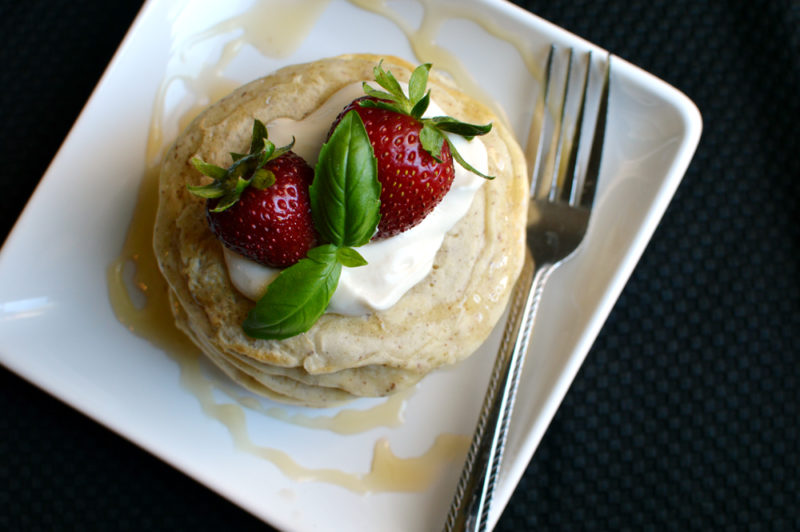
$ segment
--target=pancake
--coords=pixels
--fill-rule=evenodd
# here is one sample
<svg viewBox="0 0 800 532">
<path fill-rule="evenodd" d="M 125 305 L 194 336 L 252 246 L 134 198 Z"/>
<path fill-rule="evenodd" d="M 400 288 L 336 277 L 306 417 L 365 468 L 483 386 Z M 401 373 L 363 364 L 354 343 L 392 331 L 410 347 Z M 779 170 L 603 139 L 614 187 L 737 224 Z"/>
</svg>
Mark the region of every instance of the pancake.
<svg viewBox="0 0 800 532">
<path fill-rule="evenodd" d="M 230 152 L 247 152 L 254 118 L 266 123 L 281 117 L 299 120 L 323 104 L 336 91 L 355 82 L 373 79 L 372 69 L 379 61 L 401 81 L 407 81 L 414 66 L 398 58 L 360 54 L 342 56 L 287 67 L 243 86 L 201 113 L 177 139 L 163 161 L 160 177 L 159 204 L 154 233 L 154 247 L 159 266 L 169 285 L 176 323 L 225 373 L 248 389 L 280 401 L 321 407 L 363 396 L 382 396 L 415 384 L 429 371 L 464 359 L 480 346 L 501 316 L 523 261 L 527 199 L 527 181 L 524 157 L 515 139 L 486 107 L 456 90 L 448 80 L 432 71 L 428 82 L 432 99 L 449 115 L 470 123 L 494 123 L 491 133 L 480 137 L 488 152 L 489 174 L 497 176 L 478 190 L 468 212 L 446 235 L 429 275 L 406 293 L 394 306 L 359 317 L 325 313 L 308 332 L 280 341 L 248 338 L 240 326 L 255 303 L 238 292 L 230 282 L 221 244 L 209 229 L 205 215 L 205 200 L 192 195 L 185 186 L 203 184 L 205 179 L 189 162 L 194 157 L 226 168 L 230 163 Z"/>
</svg>

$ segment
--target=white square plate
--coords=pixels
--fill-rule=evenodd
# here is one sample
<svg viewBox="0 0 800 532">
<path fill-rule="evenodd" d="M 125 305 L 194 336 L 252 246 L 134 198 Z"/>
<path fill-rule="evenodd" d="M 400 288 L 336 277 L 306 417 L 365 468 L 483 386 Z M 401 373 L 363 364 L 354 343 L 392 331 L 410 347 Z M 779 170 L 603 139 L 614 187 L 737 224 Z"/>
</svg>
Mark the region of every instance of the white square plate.
<svg viewBox="0 0 800 532">
<path fill-rule="evenodd" d="M 151 0 L 146 3 L 0 253 L 0 360 L 7 367 L 275 526 L 295 530 L 436 530 L 441 527 L 461 465 L 452 460 L 423 492 L 359 494 L 327 482 L 301 482 L 284 475 L 272 462 L 238 449 L 225 425 L 204 413 L 196 397 L 180 385 L 180 370 L 172 358 L 122 327 L 109 303 L 105 269 L 119 254 L 146 165 L 147 144 L 152 124 L 159 124 L 166 140 L 177 134 L 179 118 L 191 106 L 205 103 L 188 82 L 171 84 L 161 107 L 155 103 L 163 82 L 180 76 L 209 81 L 220 67 L 225 78 L 244 83 L 285 65 L 349 52 L 387 53 L 418 61 L 453 64 L 444 54 L 456 58 L 482 91 L 502 108 L 515 132 L 524 144 L 539 84 L 536 77 L 551 42 L 586 50 L 598 48 L 508 3 L 497 0 L 389 1 L 385 8 L 397 15 L 394 20 L 342 0 L 237 2 L 218 3 L 184 0 Z M 584 248 L 552 275 L 544 294 L 518 400 L 491 523 L 496 522 L 683 175 L 699 139 L 702 121 L 696 108 L 682 93 L 615 57 L 607 137 L 595 211 Z M 424 380 L 406 402 L 405 423 L 346 436 L 299 426 L 248 410 L 247 431 L 256 445 L 283 450 L 306 468 L 334 468 L 353 474 L 368 472 L 376 442 L 384 437 L 399 456 L 421 456 L 441 433 L 471 435 L 498 340 L 496 333 L 476 355 L 455 369 L 435 373 Z M 346 408 L 368 407 L 380 402 L 364 400 Z M 265 29 L 276 12 L 283 23 Z M 262 48 L 230 45 L 250 40 Z M 109 180 L 106 168 L 122 169 Z M 57 243 L 44 249 L 35 243 L 41 241 Z"/>
</svg>

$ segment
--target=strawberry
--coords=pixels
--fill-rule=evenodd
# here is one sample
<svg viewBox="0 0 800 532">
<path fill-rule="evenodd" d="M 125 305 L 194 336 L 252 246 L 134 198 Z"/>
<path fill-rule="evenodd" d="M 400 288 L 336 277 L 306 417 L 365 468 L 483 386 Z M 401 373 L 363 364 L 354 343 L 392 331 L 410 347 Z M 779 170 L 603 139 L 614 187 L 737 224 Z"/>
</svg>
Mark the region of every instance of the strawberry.
<svg viewBox="0 0 800 532">
<path fill-rule="evenodd" d="M 303 159 L 290 150 L 292 144 L 277 149 L 268 139 L 265 126 L 257 119 L 254 124 L 250 154 L 231 153 L 234 163 L 227 169 L 206 163 L 196 158 L 191 161 L 198 170 L 215 179 L 211 184 L 188 188 L 194 194 L 207 199 L 206 208 L 207 220 L 212 231 L 225 246 L 242 255 L 267 266 L 285 268 L 299 261 L 317 242 L 317 234 L 313 224 L 308 190 L 313 180 L 314 171 Z"/>
<path fill-rule="evenodd" d="M 449 146 L 443 145 L 438 161 L 422 147 L 419 137 L 423 124 L 411 116 L 381 108 L 361 106 L 365 101 L 378 102 L 374 97 L 365 96 L 356 100 L 344 108 L 342 115 L 354 109 L 363 121 L 378 163 L 378 179 L 381 184 L 380 207 L 381 218 L 375 238 L 379 239 L 394 236 L 416 225 L 424 219 L 443 198 L 450 188 L 454 177 L 454 168 Z"/>
<path fill-rule="evenodd" d="M 377 161 L 379 181 L 381 185 L 380 206 L 381 217 L 375 239 L 394 236 L 418 224 L 439 204 L 452 185 L 454 174 L 453 159 L 469 170 L 490 179 L 472 167 L 461 157 L 445 134 L 449 132 L 461 135 L 468 139 L 491 131 L 491 124 L 481 125 L 466 124 L 450 117 L 421 118 L 430 103 L 430 93 L 426 88 L 430 63 L 416 67 L 409 81 L 409 96 L 405 94 L 391 72 L 384 71 L 380 64 L 374 68 L 375 80 L 385 91 L 374 89 L 364 82 L 363 87 L 366 94 L 347 105 L 334 122 L 331 132 L 347 112 L 354 109 L 363 121 Z"/>
</svg>

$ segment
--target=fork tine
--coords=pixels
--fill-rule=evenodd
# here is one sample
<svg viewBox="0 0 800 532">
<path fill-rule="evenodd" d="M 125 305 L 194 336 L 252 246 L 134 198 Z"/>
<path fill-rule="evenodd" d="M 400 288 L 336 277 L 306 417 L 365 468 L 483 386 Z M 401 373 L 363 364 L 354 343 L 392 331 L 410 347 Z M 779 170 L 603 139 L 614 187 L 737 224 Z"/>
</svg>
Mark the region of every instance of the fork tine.
<svg viewBox="0 0 800 532">
<path fill-rule="evenodd" d="M 569 52 L 565 77 L 563 87 L 559 113 L 554 138 L 556 139 L 555 152 L 552 158 L 551 177 L 551 182 L 548 197 L 549 201 L 554 201 L 559 195 L 559 189 L 562 183 L 559 177 L 559 173 L 561 161 L 562 149 L 564 145 L 566 106 L 573 63 L 574 50 L 569 47 Z"/>
<path fill-rule="evenodd" d="M 580 207 L 591 208 L 595 195 L 597 182 L 599 174 L 606 128 L 610 88 L 610 75 L 611 57 L 609 53 L 606 60 L 606 67 L 601 96 L 597 114 L 597 118 L 590 153 L 579 203 Z"/>
<path fill-rule="evenodd" d="M 554 54 L 555 54 L 555 45 L 551 45 L 549 51 L 545 69 L 544 88 L 538 101 L 533 123 L 536 123 L 538 118 L 539 126 L 536 130 L 537 138 L 536 137 L 533 168 L 531 172 L 530 197 L 536 197 L 538 190 L 546 164 L 545 157 L 545 147 L 546 139 L 552 138 L 547 133 L 548 112 L 549 106 Z M 532 136 L 534 131 L 532 127 L 531 134 Z M 533 145 L 529 144 L 529 149 Z"/>
<path fill-rule="evenodd" d="M 577 192 L 581 190 L 579 182 L 581 177 L 578 171 L 577 161 L 581 136 L 582 136 L 585 108 L 587 97 L 587 93 L 592 63 L 592 53 L 590 50 L 586 55 L 586 69 L 585 67 L 581 98 L 570 148 L 570 154 L 565 174 L 564 184 L 560 199 L 574 206 L 577 200 Z"/>
</svg>

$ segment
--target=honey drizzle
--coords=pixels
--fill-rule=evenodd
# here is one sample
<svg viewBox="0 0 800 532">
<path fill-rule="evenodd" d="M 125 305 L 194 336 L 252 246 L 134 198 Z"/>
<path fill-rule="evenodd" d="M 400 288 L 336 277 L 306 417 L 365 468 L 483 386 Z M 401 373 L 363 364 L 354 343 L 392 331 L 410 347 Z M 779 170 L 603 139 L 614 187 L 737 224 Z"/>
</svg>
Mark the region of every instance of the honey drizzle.
<svg viewBox="0 0 800 532">
<path fill-rule="evenodd" d="M 451 434 L 440 434 L 429 449 L 420 456 L 404 458 L 394 454 L 387 439 L 381 437 L 375 444 L 370 470 L 365 473 L 352 473 L 333 468 L 309 468 L 300 464 L 284 451 L 255 444 L 248 435 L 245 411 L 238 405 L 229 403 L 223 404 L 216 403 L 213 397 L 214 384 L 201 371 L 198 356 L 189 363 L 184 363 L 181 373 L 182 384 L 197 396 L 205 413 L 225 425 L 233 438 L 235 446 L 240 450 L 270 461 L 286 476 L 297 482 L 323 482 L 341 487 L 360 494 L 383 492 L 414 492 L 423 491 L 437 479 L 448 465 L 463 462 L 470 443 L 466 436 Z M 356 411 L 348 411 L 356 415 Z"/>
<path fill-rule="evenodd" d="M 490 107 L 508 129 L 512 129 L 506 112 L 476 81 L 458 58 L 436 42 L 436 36 L 444 22 L 456 18 L 467 19 L 477 24 L 488 33 L 511 44 L 515 47 L 529 72 L 537 81 L 543 79 L 540 61 L 529 42 L 517 35 L 512 35 L 485 16 L 466 10 L 461 2 L 447 2 L 439 0 L 418 0 L 424 11 L 419 27 L 415 29 L 397 13 L 388 7 L 385 0 L 348 0 L 351 4 L 384 17 L 394 23 L 406 36 L 418 61 L 433 63 L 438 70 L 443 70 L 449 73 L 461 90 Z"/>
<path fill-rule="evenodd" d="M 280 408 L 266 408 L 257 399 L 239 394 L 202 373 L 200 351 L 174 325 L 168 302 L 166 283 L 158 270 L 151 243 L 157 203 L 157 168 L 164 149 L 163 126 L 165 118 L 165 98 L 169 85 L 181 81 L 197 103 L 178 118 L 179 129 L 183 129 L 204 108 L 240 84 L 225 78 L 222 72 L 247 41 L 266 56 L 279 57 L 289 55 L 300 45 L 327 4 L 329 0 L 312 0 L 300 3 L 289 0 L 273 0 L 255 4 L 248 13 L 226 20 L 186 41 L 183 46 L 191 46 L 205 39 L 240 29 L 243 33 L 226 44 L 217 63 L 194 76 L 180 75 L 165 78 L 156 96 L 147 147 L 148 169 L 140 187 L 140 194 L 122 253 L 108 268 L 109 297 L 119 320 L 134 333 L 147 339 L 178 362 L 181 369 L 181 384 L 198 398 L 204 413 L 226 425 L 238 449 L 270 461 L 288 477 L 296 481 L 316 481 L 334 484 L 358 493 L 390 491 L 422 491 L 428 487 L 448 464 L 462 462 L 470 442 L 467 436 L 441 433 L 423 455 L 406 458 L 395 456 L 386 438 L 376 441 L 371 467 L 368 473 L 350 473 L 335 469 L 314 469 L 303 466 L 282 450 L 256 445 L 248 435 L 244 406 L 268 416 L 303 427 L 329 430 L 341 434 L 354 434 L 380 426 L 395 427 L 403 424 L 402 411 L 408 395 L 399 394 L 368 410 L 344 409 L 334 416 L 311 416 L 290 413 Z M 540 68 L 525 43 L 508 35 L 483 17 L 464 12 L 455 4 L 420 0 L 425 12 L 419 28 L 414 30 L 380 0 L 348 0 L 352 4 L 376 13 L 395 23 L 407 37 L 418 60 L 434 62 L 448 72 L 467 93 L 489 105 L 508 124 L 506 114 L 475 81 L 457 58 L 436 43 L 435 37 L 443 22 L 452 17 L 469 18 L 488 32 L 513 44 L 536 79 L 541 79 Z M 135 285 L 146 297 L 141 309 L 135 305 L 125 284 L 126 264 L 135 264 Z M 264 21 L 278 20 L 267 13 L 277 6 L 293 12 L 294 16 L 284 17 L 271 32 L 264 32 Z M 238 403 L 217 403 L 213 393 L 215 388 L 222 390 Z"/>
<path fill-rule="evenodd" d="M 288 477 L 296 481 L 316 481 L 330 483 L 358 493 L 386 491 L 424 491 L 448 464 L 462 462 L 470 441 L 463 435 L 441 434 L 423 455 L 409 458 L 398 457 L 392 452 L 387 439 L 379 439 L 375 444 L 371 469 L 366 473 L 351 473 L 329 468 L 315 469 L 302 466 L 284 451 L 255 444 L 248 435 L 244 408 L 238 404 L 216 402 L 213 390 L 221 389 L 236 399 L 245 398 L 230 392 L 204 373 L 200 364 L 201 356 L 194 344 L 174 326 L 167 295 L 168 288 L 158 269 L 150 241 L 153 229 L 157 195 L 157 172 L 150 169 L 142 181 L 131 225 L 120 256 L 108 267 L 107 274 L 110 301 L 118 320 L 134 333 L 146 339 L 165 352 L 179 364 L 181 385 L 197 398 L 205 414 L 223 424 L 229 431 L 238 449 L 270 461 Z M 381 426 L 392 427 L 401 425 L 403 408 L 409 392 L 398 394 L 375 407 L 366 410 L 344 409 L 334 416 L 291 415 L 279 408 L 257 408 L 260 413 L 303 427 L 329 430 L 341 434 L 355 434 Z M 135 263 L 134 286 L 145 294 L 145 304 L 140 307 L 135 304 L 125 280 L 125 265 L 129 262 Z M 250 408 L 257 403 L 255 397 L 241 402 Z"/>
<path fill-rule="evenodd" d="M 232 390 L 226 390 L 227 394 L 233 397 L 241 404 L 264 415 L 299 426 L 317 429 L 324 429 L 342 435 L 358 434 L 379 427 L 393 428 L 401 426 L 404 422 L 403 415 L 406 401 L 416 388 L 411 388 L 394 394 L 378 405 L 367 409 L 342 409 L 332 416 L 310 416 L 300 413 L 291 414 L 285 409 L 274 407 L 267 408 L 259 401 L 251 396 L 243 396 Z"/>
</svg>

